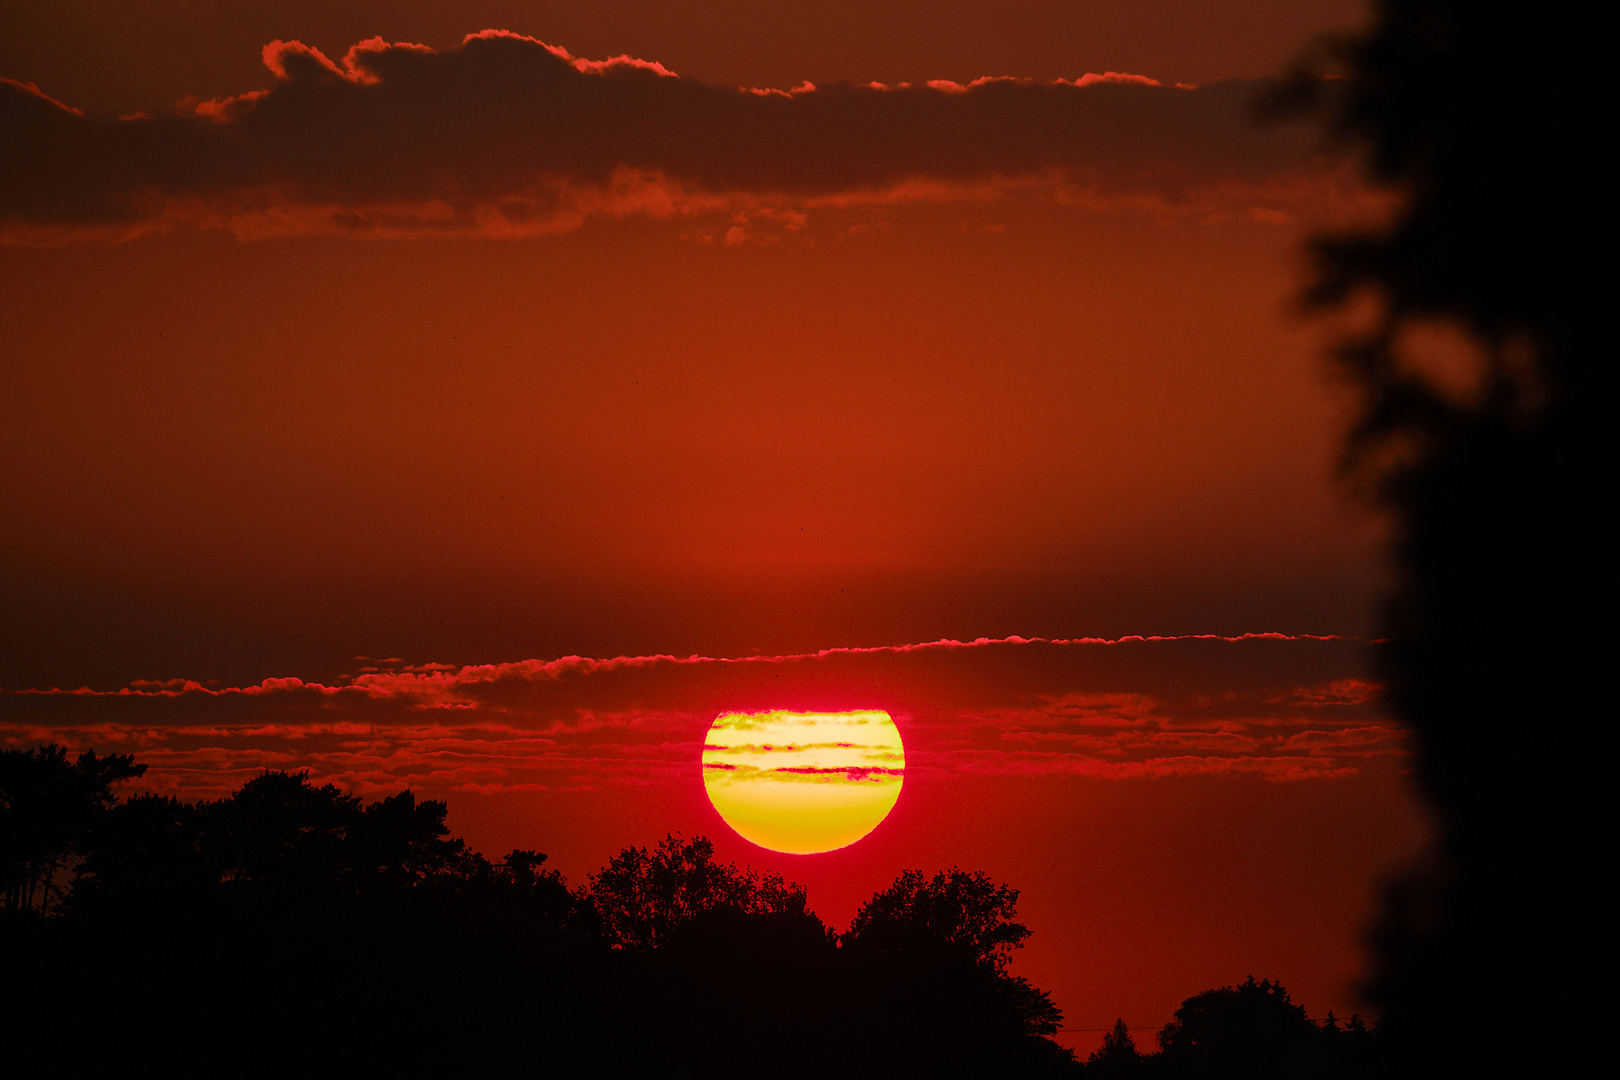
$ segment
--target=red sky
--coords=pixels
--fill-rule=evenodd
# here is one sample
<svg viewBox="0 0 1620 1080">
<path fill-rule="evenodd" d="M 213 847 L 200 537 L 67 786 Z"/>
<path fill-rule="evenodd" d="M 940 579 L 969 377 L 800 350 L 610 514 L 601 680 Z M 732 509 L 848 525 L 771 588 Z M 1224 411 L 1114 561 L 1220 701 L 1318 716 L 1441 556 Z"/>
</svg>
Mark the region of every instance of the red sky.
<svg viewBox="0 0 1620 1080">
<path fill-rule="evenodd" d="M 1281 979 L 1313 1012 L 1348 1011 L 1375 880 L 1418 844 L 1422 823 L 1401 783 L 1401 738 L 1376 712 L 1359 645 L 1377 593 L 1377 531 L 1331 479 L 1342 408 L 1318 358 L 1324 334 L 1289 313 L 1310 231 L 1377 205 L 1307 131 L 1251 125 L 1252 80 L 1280 71 L 1316 34 L 1355 25 L 1358 5 L 1163 3 L 746 6 L 360 3 L 207 5 L 55 3 L 0 15 L 0 122 L 28 165 L 0 179 L 0 461 L 0 739 L 136 751 L 154 788 L 201 798 L 268 767 L 301 768 L 367 794 L 409 786 L 451 802 L 451 824 L 485 853 L 538 846 L 576 882 L 620 849 L 678 830 L 715 836 L 725 857 L 796 877 L 835 925 L 905 867 L 984 869 L 1018 887 L 1034 937 L 1018 963 L 1082 1027 L 1163 1023 L 1184 996 L 1255 973 Z M 852 850 L 803 858 L 769 855 L 732 836 L 703 798 L 697 748 L 720 709 L 886 707 L 907 739 L 907 785 L 892 818 Z"/>
</svg>

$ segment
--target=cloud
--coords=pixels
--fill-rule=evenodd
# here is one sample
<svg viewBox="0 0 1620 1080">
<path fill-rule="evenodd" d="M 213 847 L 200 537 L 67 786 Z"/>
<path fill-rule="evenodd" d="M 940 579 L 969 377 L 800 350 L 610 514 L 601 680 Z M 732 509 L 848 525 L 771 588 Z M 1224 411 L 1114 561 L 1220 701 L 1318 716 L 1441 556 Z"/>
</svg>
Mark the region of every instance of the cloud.
<svg viewBox="0 0 1620 1080">
<path fill-rule="evenodd" d="M 24 82 L 0 77 L 0 86 L 6 87 L 9 92 L 23 99 L 34 98 L 41 104 L 34 106 L 49 116 L 52 109 L 69 115 L 83 117 L 82 111 L 58 101 L 41 91 L 37 85 L 31 82 Z"/>
<path fill-rule="evenodd" d="M 299 42 L 274 41 L 263 50 L 274 85 L 227 98 L 185 102 L 174 114 L 110 119 L 85 118 L 26 83 L 0 85 L 0 131 L 17 163 L 0 178 L 0 229 L 13 242 L 125 236 L 177 226 L 226 228 L 244 236 L 308 232 L 537 234 L 572 228 L 592 215 L 742 215 L 726 239 L 744 243 L 752 217 L 802 229 L 805 210 L 945 199 L 991 199 L 1011 191 L 1039 189 L 1085 205 L 1208 206 L 1211 199 L 1248 212 L 1285 214 L 1278 200 L 1320 196 L 1322 170 L 1312 160 L 1313 136 L 1302 130 L 1257 128 L 1249 119 L 1255 84 L 1230 81 L 1197 88 L 1165 87 L 1146 77 L 1111 72 L 1049 82 L 1005 78 L 895 86 L 842 84 L 777 91 L 705 85 L 629 56 L 589 62 L 538 39 L 487 30 L 446 51 L 376 39 L 359 43 L 338 62 Z"/>
<path fill-rule="evenodd" d="M 1352 775 L 1374 759 L 1405 753 L 1402 731 L 1378 712 L 1375 687 L 1360 676 L 1363 644 L 1352 639 L 1271 634 L 1104 639 L 981 638 L 748 657 L 670 656 L 569 657 L 466 666 L 426 665 L 367 671 L 332 685 L 285 676 L 242 687 L 206 687 L 193 680 L 143 681 L 123 688 L 0 692 L 0 746 L 24 746 L 52 740 L 105 752 L 133 753 L 153 767 L 146 780 L 158 790 L 195 797 L 226 792 L 263 768 L 301 768 L 365 793 L 410 786 L 436 792 L 684 783 L 695 777 L 712 721 L 721 713 L 885 709 L 900 726 L 907 770 L 934 778 L 1018 773 L 1133 780 L 1193 775 L 1250 776 L 1274 780 L 1321 780 Z"/>
<path fill-rule="evenodd" d="M 1187 777 L 1258 778 L 1274 782 L 1343 779 L 1358 774 L 1358 767 L 1328 759 L 1283 755 L 1170 755 L 1118 761 L 1085 756 L 968 754 L 956 754 L 947 773 L 968 776 L 1076 776 L 1109 781 L 1174 779 Z"/>
</svg>

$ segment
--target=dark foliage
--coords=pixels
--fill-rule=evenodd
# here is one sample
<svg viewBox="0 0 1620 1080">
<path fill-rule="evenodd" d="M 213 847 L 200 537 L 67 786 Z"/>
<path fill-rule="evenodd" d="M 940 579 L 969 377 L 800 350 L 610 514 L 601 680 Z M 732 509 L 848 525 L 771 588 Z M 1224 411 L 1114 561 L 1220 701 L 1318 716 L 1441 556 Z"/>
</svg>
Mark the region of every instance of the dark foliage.
<svg viewBox="0 0 1620 1080">
<path fill-rule="evenodd" d="M 1144 1076 L 1145 1059 L 1136 1046 L 1123 1019 L 1117 1019 L 1114 1027 L 1104 1038 L 1103 1045 L 1085 1060 L 1085 1075 L 1096 1080 L 1128 1080 Z"/>
<path fill-rule="evenodd" d="M 1006 971 L 1011 954 L 1029 935 L 1028 929 L 1015 921 L 1018 891 L 985 876 L 956 869 L 927 878 L 917 870 L 906 871 L 859 909 L 841 945 L 867 994 L 870 1012 L 906 1036 L 899 1043 L 876 1038 L 863 1047 L 863 1057 L 883 1071 L 902 1073 L 912 1068 L 977 1075 L 1061 1075 L 1074 1070 L 1072 1058 L 1045 1037 L 1056 1032 L 1062 1015 L 1045 992 Z"/>
<path fill-rule="evenodd" d="M 223 800 L 193 804 L 145 794 L 114 803 L 109 784 L 142 771 L 130 759 L 82 755 L 76 768 L 54 747 L 8 759 L 8 775 L 34 778 L 6 789 L 10 806 L 89 806 L 74 829 L 49 832 L 50 842 L 75 860 L 72 887 L 63 903 L 0 921 L 0 1015 L 16 1033 L 7 1063 L 47 1067 L 67 1053 L 85 1067 L 154 1060 L 168 1073 L 467 1073 L 472 1071 L 683 1077 L 1081 1077 L 1158 1080 L 1378 1077 L 1376 1042 L 1360 1022 L 1313 1024 L 1277 983 L 1253 981 L 1191 997 L 1160 1036 L 1161 1053 L 1141 1055 L 1121 1022 L 1084 1066 L 1051 1040 L 1062 1019 L 1048 995 L 1007 969 L 1030 931 L 1016 920 L 1018 891 L 976 872 L 904 873 L 865 904 L 842 936 L 808 910 L 803 887 L 716 861 L 708 839 L 669 836 L 652 848 L 626 848 L 576 892 L 534 851 L 516 850 L 493 864 L 448 835 L 445 804 L 401 792 L 370 803 L 299 775 L 268 771 Z"/>
<path fill-rule="evenodd" d="M 591 879 L 591 894 L 608 940 L 620 948 L 645 949 L 662 946 L 676 928 L 712 910 L 725 908 L 748 914 L 803 914 L 807 900 L 802 887 L 788 884 L 778 875 L 759 876 L 713 860 L 713 843 L 701 837 L 688 841 L 670 835 L 654 849 L 627 847 Z"/>
<path fill-rule="evenodd" d="M 1391 887 L 1375 945 L 1377 972 L 1369 991 L 1384 1010 L 1384 1035 L 1403 1074 L 1546 1075 L 1566 1073 L 1583 1033 L 1598 1031 L 1596 1007 L 1548 989 L 1578 985 L 1591 963 L 1593 932 L 1607 916 L 1595 858 L 1611 726 L 1600 688 L 1608 668 L 1609 558 L 1617 545 L 1611 513 L 1613 334 L 1604 285 L 1611 201 L 1592 158 L 1613 113 L 1587 9 L 1561 2 L 1521 11 L 1455 0 L 1380 0 L 1370 32 L 1336 47 L 1346 79 L 1295 85 L 1335 90 L 1316 104 L 1335 136 L 1363 149 L 1370 174 L 1405 195 L 1389 227 L 1320 241 L 1313 304 L 1329 308 L 1366 293 L 1383 307 L 1379 325 L 1341 350 L 1342 367 L 1362 393 L 1362 413 L 1349 445 L 1348 468 L 1396 522 L 1396 587 L 1385 606 L 1379 659 L 1391 708 L 1413 731 L 1417 778 L 1439 821 L 1440 838 L 1428 861 Z M 1435 319 L 1460 329 L 1477 344 L 1477 387 L 1449 390 L 1417 365 L 1411 330 Z"/>
<path fill-rule="evenodd" d="M 889 888 L 877 894 L 857 912 L 847 936 L 849 946 L 872 957 L 902 961 L 911 956 L 930 956 L 1002 975 L 1014 949 L 1021 947 L 1030 932 L 1014 920 L 1018 890 L 994 882 L 982 873 L 970 873 L 957 869 L 936 874 L 931 880 L 915 869 L 903 872 Z"/>
<path fill-rule="evenodd" d="M 467 1054 L 453 1031 L 479 1031 L 493 1044 L 477 1053 L 503 1062 L 521 1050 L 502 1041 L 502 1030 L 531 1029 L 530 1011 L 543 1009 L 557 1025 L 595 1018 L 568 995 L 592 974 L 586 957 L 596 938 L 594 912 L 554 874 L 539 869 L 545 856 L 519 850 L 493 865 L 446 835 L 444 802 L 418 801 L 407 791 L 369 804 L 299 775 L 266 772 L 226 799 L 197 805 L 143 795 L 106 809 L 79 843 L 81 857 L 71 892 L 53 919 L 13 928 L 4 944 L 10 966 L 29 975 L 5 986 L 0 1007 L 45 1050 L 70 1044 L 84 1061 L 117 1061 L 129 1046 L 159 1046 L 163 1062 L 182 1072 L 239 1061 L 244 1047 L 273 1047 L 284 1060 L 307 1057 L 329 1068 L 445 1065 Z M 240 1065 L 248 1071 L 285 1071 L 264 1061 Z M 537 961 L 550 967 L 552 976 L 536 979 Z"/>
<path fill-rule="evenodd" d="M 0 750 L 0 891 L 4 915 L 14 918 L 49 911 L 60 887 L 56 877 L 80 854 L 87 836 L 114 803 L 113 784 L 143 775 L 147 766 L 135 764 L 131 755 L 98 756 L 87 750 L 70 762 L 64 748 L 54 743 L 24 751 Z"/>
<path fill-rule="evenodd" d="M 1266 980 L 1257 983 L 1251 975 L 1242 985 L 1208 991 L 1186 1000 L 1158 1037 L 1166 1070 L 1175 1076 L 1206 1077 L 1210 1080 L 1290 1080 L 1320 1075 L 1321 1031 L 1306 1015 L 1305 1008 L 1293 1004 L 1282 985 Z"/>
<path fill-rule="evenodd" d="M 1138 1050 L 1123 1020 L 1119 1020 L 1083 1066 L 1084 1075 L 1095 1080 L 1374 1080 L 1387 1076 L 1381 1043 L 1357 1016 L 1342 1025 L 1330 1012 L 1321 1024 L 1311 1021 L 1279 983 L 1249 977 L 1243 984 L 1206 991 L 1184 1001 L 1172 1021 L 1158 1033 L 1159 1052 L 1145 1055 Z"/>
<path fill-rule="evenodd" d="M 118 1063 L 143 1046 L 170 1071 L 333 1072 L 524 1070 L 570 1075 L 753 1076 L 767 1061 L 772 1075 L 1044 1075 L 1076 1072 L 1079 1066 L 1048 1038 L 1060 1017 L 1044 993 L 1005 972 L 1006 953 L 1029 933 L 1013 921 L 1016 892 L 976 874 L 906 875 L 868 904 L 844 944 L 807 908 L 802 887 L 715 861 L 709 840 L 669 837 L 651 849 L 627 848 L 576 892 L 533 851 L 515 851 L 493 864 L 447 835 L 445 805 L 404 792 L 369 803 L 297 774 L 266 772 L 225 799 L 191 805 L 163 797 L 101 798 L 87 826 L 67 841 L 77 859 L 71 892 L 47 917 L 2 920 L 0 1014 L 36 1048 L 13 1059 L 46 1061 L 69 1045 L 82 1063 Z M 85 773 L 55 767 L 43 799 L 81 790 L 83 777 L 127 774 L 140 767 L 87 755 Z M 29 759 L 62 765 L 56 750 Z"/>
</svg>

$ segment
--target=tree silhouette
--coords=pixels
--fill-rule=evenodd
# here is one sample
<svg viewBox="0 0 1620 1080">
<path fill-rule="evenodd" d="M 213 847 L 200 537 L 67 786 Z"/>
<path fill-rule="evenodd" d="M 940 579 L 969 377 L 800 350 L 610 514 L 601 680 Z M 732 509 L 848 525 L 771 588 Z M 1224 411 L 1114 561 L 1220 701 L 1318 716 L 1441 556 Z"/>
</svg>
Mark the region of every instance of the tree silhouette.
<svg viewBox="0 0 1620 1080">
<path fill-rule="evenodd" d="M 153 921 L 192 918 L 211 901 L 221 874 L 214 861 L 203 856 L 206 808 L 163 796 L 143 795 L 131 798 L 107 811 L 85 842 L 85 856 L 78 868 L 63 909 L 69 917 L 87 923 Z"/>
<path fill-rule="evenodd" d="M 1320 1049 L 1322 1062 L 1315 1075 L 1325 1078 L 1342 1077 L 1351 1078 L 1382 1072 L 1382 1056 L 1372 1031 L 1367 1028 L 1359 1015 L 1354 1015 L 1342 1025 L 1330 1010 L 1321 1026 Z"/>
<path fill-rule="evenodd" d="M 343 795 L 334 785 L 313 786 L 306 773 L 266 772 L 251 780 L 230 797 L 206 808 L 207 820 L 203 841 L 204 857 L 217 864 L 222 883 L 241 893 L 273 893 L 280 899 L 316 902 L 337 896 L 348 883 L 350 833 L 363 814 L 361 798 Z"/>
<path fill-rule="evenodd" d="M 991 1074 L 1062 1075 L 1077 1067 L 1071 1054 L 1046 1038 L 1056 1032 L 1063 1016 L 1045 992 L 1006 971 L 1012 953 L 1029 935 L 1029 929 L 1015 921 L 1018 891 L 981 873 L 955 869 L 928 877 L 915 870 L 906 871 L 859 909 L 840 945 L 874 998 L 906 1051 L 903 1069 L 952 1075 Z M 866 1050 L 876 1060 L 897 1044 Z"/>
<path fill-rule="evenodd" d="M 306 774 L 266 771 L 223 800 L 189 805 L 167 798 L 144 795 L 107 810 L 81 842 L 85 855 L 67 904 L 70 913 L 84 917 L 133 919 L 195 918 L 206 909 L 218 915 L 230 908 L 254 908 L 287 919 L 366 897 L 398 896 L 448 877 L 459 881 L 496 872 L 456 839 L 447 839 L 446 804 L 404 791 L 369 804 L 330 785 L 313 785 Z"/>
<path fill-rule="evenodd" d="M 673 929 L 705 912 L 718 907 L 730 907 L 746 913 L 804 912 L 806 899 L 803 887 L 786 883 L 779 875 L 760 876 L 714 860 L 713 842 L 702 836 L 686 841 L 671 833 L 653 849 L 631 847 L 623 850 L 590 879 L 590 891 L 609 939 L 622 948 L 653 949 L 665 943 Z"/>
<path fill-rule="evenodd" d="M 1080 1066 L 1049 1038 L 1061 1016 L 1045 993 L 1007 971 L 1009 957 L 1030 933 L 1016 919 L 1017 891 L 978 873 L 905 874 L 870 900 L 841 939 L 808 910 L 803 887 L 716 861 L 710 840 L 670 835 L 652 849 L 626 848 L 576 893 L 537 851 L 517 849 L 493 864 L 447 833 L 445 804 L 402 792 L 369 801 L 297 773 L 266 771 L 223 799 L 194 803 L 145 794 L 100 808 L 75 844 L 74 881 L 65 901 L 38 918 L 0 920 L 0 946 L 10 978 L 0 980 L 0 1013 L 41 1047 L 72 1045 L 76 1061 L 98 1064 L 125 1062 L 131 1045 L 159 1045 L 172 1072 L 203 1071 L 249 1047 L 267 1047 L 334 1072 L 544 1070 L 566 1075 L 752 1076 L 767 1062 L 773 1075 L 1073 1076 Z M 105 779 L 140 767 L 88 755 L 84 775 Z M 53 750 L 28 757 L 62 773 L 66 757 Z"/>
<path fill-rule="evenodd" d="M 1583 9 L 1560 3 L 1519 11 L 1453 0 L 1379 0 L 1370 30 L 1335 47 L 1345 79 L 1296 81 L 1336 137 L 1362 149 L 1370 176 L 1402 194 L 1400 209 L 1386 227 L 1318 240 L 1312 305 L 1329 308 L 1367 294 L 1382 311 L 1369 332 L 1345 343 L 1339 359 L 1363 401 L 1348 447 L 1347 469 L 1394 518 L 1396 585 L 1384 608 L 1378 659 L 1392 711 L 1411 728 L 1419 784 L 1434 810 L 1440 837 L 1425 863 L 1391 886 L 1376 939 L 1372 996 L 1384 1009 L 1383 1034 L 1400 1068 L 1415 1076 L 1447 1071 L 1545 1073 L 1572 1042 L 1550 1047 L 1538 1032 L 1598 1030 L 1597 1009 L 1542 990 L 1581 980 L 1589 953 L 1588 929 L 1607 920 L 1595 849 L 1610 738 L 1602 686 L 1606 669 L 1609 561 L 1617 539 L 1606 495 L 1612 486 L 1614 345 L 1605 276 L 1607 193 L 1586 149 L 1606 126 L 1608 97 L 1594 35 L 1581 32 Z M 1420 330 L 1438 322 L 1472 340 L 1475 387 L 1449 388 L 1421 365 Z"/>
<path fill-rule="evenodd" d="M 848 946 L 876 956 L 904 956 L 910 954 L 943 952 L 1002 975 L 1013 951 L 1020 947 L 1031 931 L 1014 920 L 1018 890 L 990 880 L 985 874 L 956 869 L 927 878 L 918 870 L 904 871 L 888 889 L 881 891 L 859 909 L 845 937 Z"/>
<path fill-rule="evenodd" d="M 1130 1080 L 1144 1075 L 1144 1058 L 1138 1050 L 1123 1019 L 1116 1019 L 1115 1025 L 1104 1037 L 1103 1045 L 1086 1059 L 1085 1075 L 1103 1080 Z"/>
<path fill-rule="evenodd" d="M 0 900 L 8 914 L 49 911 L 58 873 L 79 853 L 89 832 L 114 803 L 113 784 L 143 775 L 147 766 L 135 764 L 131 755 L 98 756 L 88 749 L 70 762 L 63 746 L 53 743 L 25 751 L 0 751 Z"/>
<path fill-rule="evenodd" d="M 405 790 L 366 805 L 359 820 L 349 825 L 355 872 L 382 879 L 395 886 L 418 884 L 444 874 L 464 875 L 475 871 L 476 863 L 471 859 L 463 841 L 449 838 L 446 822 L 448 805 L 442 800 L 417 800 L 411 791 Z M 535 852 L 514 852 L 521 864 L 515 871 L 521 878 L 526 864 L 531 884 L 536 879 L 534 871 L 546 857 Z"/>
<path fill-rule="evenodd" d="M 272 1046 L 356 1069 L 458 1069 L 471 1060 L 506 1069 L 533 1060 L 533 1050 L 503 1034 L 516 1031 L 549 1039 L 548 1055 L 566 1071 L 587 1072 L 588 1047 L 614 1016 L 623 995 L 605 981 L 593 909 L 532 851 L 515 851 L 494 866 L 447 833 L 445 804 L 403 792 L 370 802 L 309 781 L 308 775 L 267 771 L 224 799 L 192 804 L 141 795 L 105 810 L 84 836 L 73 886 L 59 911 L 26 927 L 4 927 L 0 950 L 26 977 L 0 984 L 0 1013 L 41 1034 L 69 1035 L 86 1061 L 119 1061 L 122 1046 L 157 1040 L 178 1072 L 211 1067 L 246 1045 Z M 476 1033 L 483 1045 L 473 1054 L 452 1032 Z"/>
<path fill-rule="evenodd" d="M 1244 983 L 1203 992 L 1183 1002 L 1172 1021 L 1157 1035 L 1165 1068 L 1176 1076 L 1265 1080 L 1308 1079 L 1319 1075 L 1319 1028 L 1309 1020 L 1303 1007 L 1294 1004 L 1285 988 L 1269 980 L 1256 981 L 1251 975 Z"/>
</svg>

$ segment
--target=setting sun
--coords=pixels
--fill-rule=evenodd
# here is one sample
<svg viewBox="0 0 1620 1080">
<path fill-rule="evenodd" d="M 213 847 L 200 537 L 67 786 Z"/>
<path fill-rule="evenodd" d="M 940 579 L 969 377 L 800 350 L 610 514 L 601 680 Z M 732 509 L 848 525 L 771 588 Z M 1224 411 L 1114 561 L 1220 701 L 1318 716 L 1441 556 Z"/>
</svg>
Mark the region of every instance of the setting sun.
<svg viewBox="0 0 1620 1080">
<path fill-rule="evenodd" d="M 701 759 L 706 792 L 721 817 L 741 836 L 766 849 L 793 854 L 812 854 L 843 848 L 868 835 L 894 808 L 903 782 L 904 753 L 900 735 L 888 713 L 876 709 L 835 713 L 802 713 L 779 711 L 721 714 L 710 728 Z"/>
</svg>

